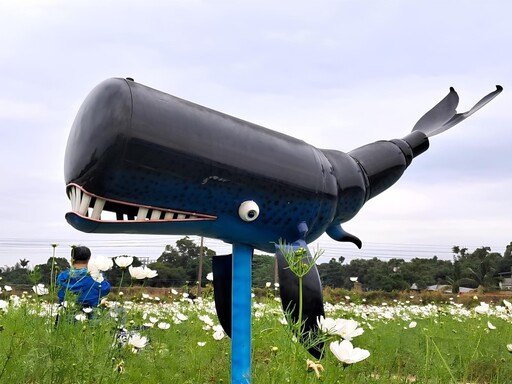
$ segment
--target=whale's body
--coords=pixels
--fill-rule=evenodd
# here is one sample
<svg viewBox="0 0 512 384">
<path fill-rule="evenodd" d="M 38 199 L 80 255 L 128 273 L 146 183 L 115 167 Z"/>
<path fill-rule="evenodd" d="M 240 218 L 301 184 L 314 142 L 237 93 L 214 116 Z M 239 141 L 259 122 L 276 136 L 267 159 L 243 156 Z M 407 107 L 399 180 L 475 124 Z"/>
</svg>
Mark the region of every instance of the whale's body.
<svg viewBox="0 0 512 384">
<path fill-rule="evenodd" d="M 99 233 L 191 234 L 220 239 L 242 250 L 239 256 L 214 257 L 213 267 L 216 306 L 220 321 L 227 333 L 231 333 L 232 297 L 248 294 L 250 303 L 250 281 L 245 293 L 231 284 L 231 279 L 241 281 L 250 280 L 250 267 L 235 278 L 233 265 L 240 265 L 249 250 L 258 249 L 274 253 L 279 242 L 291 244 L 292 249 L 302 248 L 325 233 L 336 240 L 353 242 L 361 248 L 361 240 L 343 230 L 340 225 L 353 218 L 368 200 L 387 189 L 397 181 L 415 157 L 428 149 L 430 137 L 452 127 L 475 112 L 501 92 L 501 87 L 483 98 L 469 112 L 456 114 L 458 96 L 452 88 L 444 99 L 418 121 L 412 132 L 402 139 L 375 142 L 345 153 L 340 151 L 319 149 L 300 140 L 169 95 L 127 79 L 115 79 L 103 81 L 90 93 L 80 108 L 70 133 L 65 156 L 65 179 L 72 210 L 66 214 L 67 221 L 78 230 Z M 290 310 L 293 320 L 304 319 L 304 331 L 317 329 L 317 317 L 323 315 L 322 288 L 315 265 L 303 280 L 304 300 L 300 317 L 298 281 L 286 264 L 279 248 L 276 253 L 279 266 L 280 292 L 284 310 Z M 322 345 L 308 349 L 317 357 L 322 356 Z M 250 343 L 250 328 L 245 339 Z M 247 309 L 250 318 L 250 304 Z"/>
<path fill-rule="evenodd" d="M 402 140 L 383 141 L 364 146 L 346 154 L 335 150 L 321 150 L 300 140 L 189 102 L 125 79 L 109 79 L 97 86 L 85 100 L 75 120 L 68 141 L 65 162 L 65 177 L 73 208 L 66 216 L 69 223 L 81 231 L 104 233 L 192 234 L 220 239 L 229 243 L 240 242 L 261 250 L 273 252 L 275 244 L 281 239 L 297 239 L 297 224 L 305 222 L 309 228 L 305 240 L 308 244 L 327 231 L 336 240 L 359 241 L 340 230 L 339 225 L 353 218 L 367 201 L 396 182 L 415 156 L 428 148 L 428 140 L 425 134 L 415 131 Z M 259 206 L 259 217 L 253 221 L 240 220 L 239 207 L 245 201 L 253 201 Z M 98 207 L 95 216 L 93 212 L 96 203 Z"/>
</svg>

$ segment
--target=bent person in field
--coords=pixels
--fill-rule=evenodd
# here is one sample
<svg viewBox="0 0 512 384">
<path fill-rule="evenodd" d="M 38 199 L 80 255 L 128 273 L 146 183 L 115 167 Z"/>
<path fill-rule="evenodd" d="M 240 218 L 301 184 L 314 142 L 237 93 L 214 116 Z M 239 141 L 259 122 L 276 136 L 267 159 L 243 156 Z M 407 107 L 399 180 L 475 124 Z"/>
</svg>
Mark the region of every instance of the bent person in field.
<svg viewBox="0 0 512 384">
<path fill-rule="evenodd" d="M 57 278 L 57 288 L 59 286 L 58 297 L 61 304 L 65 301 L 69 301 L 69 296 L 76 296 L 76 303 L 86 309 L 96 307 L 99 305 L 101 298 L 107 295 L 110 291 L 110 283 L 106 280 L 101 272 L 94 269 L 89 268 L 89 261 L 91 257 L 91 252 L 89 248 L 84 246 L 74 246 L 71 251 L 71 268 L 60 273 Z M 86 310 L 84 312 L 89 313 L 91 312 Z"/>
</svg>

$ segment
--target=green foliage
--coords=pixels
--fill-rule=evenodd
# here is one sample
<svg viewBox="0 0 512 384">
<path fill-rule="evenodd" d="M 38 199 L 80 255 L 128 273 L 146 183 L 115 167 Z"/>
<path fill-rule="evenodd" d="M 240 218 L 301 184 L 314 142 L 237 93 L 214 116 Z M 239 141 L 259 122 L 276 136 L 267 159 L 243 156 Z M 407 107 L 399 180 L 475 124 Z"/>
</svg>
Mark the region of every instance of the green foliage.
<svg viewBox="0 0 512 384">
<path fill-rule="evenodd" d="M 267 255 L 254 255 L 252 263 L 252 280 L 253 287 L 257 287 L 261 288 L 265 287 L 267 282 L 275 283 L 274 279 L 275 275 L 275 257 Z"/>
<path fill-rule="evenodd" d="M 154 286 L 179 286 L 189 283 L 194 285 L 198 279 L 198 274 L 201 251 L 201 247 L 187 236 L 176 241 L 176 246 L 166 245 L 164 250 L 156 263 L 150 264 L 150 268 L 157 270 L 159 277 L 147 283 Z M 203 286 L 206 282 L 206 276 L 212 269 L 212 262 L 211 258 L 216 255 L 215 251 L 203 246 L 202 253 L 202 270 L 201 283 Z"/>
<path fill-rule="evenodd" d="M 381 290 L 385 291 L 408 290 L 413 283 L 421 290 L 430 285 L 442 284 L 451 285 L 453 292 L 457 292 L 459 287 L 480 287 L 481 290 L 490 291 L 497 289 L 499 280 L 499 273 L 511 272 L 512 268 L 512 241 L 506 248 L 503 256 L 487 247 L 480 247 L 471 252 L 466 248 L 455 246 L 451 249 L 454 255 L 453 260 L 440 260 L 436 256 L 429 258 L 414 258 L 408 261 L 397 258 L 382 260 L 378 258 L 368 259 L 354 259 L 345 264 L 343 255 L 316 266 L 324 287 L 354 289 L 354 284 L 349 277 L 357 277 L 364 290 Z M 159 276 L 144 283 L 156 287 L 174 287 L 188 285 L 192 286 L 196 284 L 201 250 L 199 245 L 187 236 L 178 240 L 175 245 L 166 245 L 161 255 L 149 267 L 157 270 Z M 55 257 L 42 264 L 36 265 L 30 270 L 27 265 L 29 261 L 22 259 L 12 267 L 4 267 L 0 275 L 5 284 L 18 285 L 27 285 L 39 282 L 50 286 L 51 262 L 55 262 L 55 276 L 62 270 L 69 268 L 69 262 L 65 258 Z M 253 286 L 263 288 L 267 282 L 274 283 L 275 269 L 275 260 L 273 256 L 256 254 L 253 258 Z M 202 271 L 201 284 L 206 285 L 206 276 L 211 270 L 212 257 L 216 254 L 213 250 L 203 246 Z M 119 268 L 115 267 L 105 274 L 113 286 L 119 286 L 123 271 Z M 129 286 L 132 282 L 125 275 L 122 285 Z M 140 260 L 135 256 L 133 266 L 141 266 Z M 35 280 L 33 273 L 36 269 L 38 274 Z"/>
<path fill-rule="evenodd" d="M 431 258 L 414 258 L 409 261 L 393 258 L 386 261 L 378 258 L 366 259 L 353 259 L 347 264 L 340 263 L 333 258 L 327 263 L 318 265 L 319 274 L 324 286 L 350 289 L 354 287 L 349 277 L 357 277 L 365 290 L 381 290 L 385 291 L 408 290 L 413 283 L 420 289 L 424 289 L 430 285 L 451 285 L 454 292 L 457 292 L 460 286 L 471 288 L 476 285 L 487 291 L 496 289 L 498 285 L 498 272 L 510 272 L 512 267 L 512 242 L 507 248 L 505 252 L 506 257 L 502 257 L 499 253 L 494 252 L 488 247 L 478 248 L 469 253 L 467 248 L 453 247 L 454 260 L 440 260 L 435 256 Z"/>
<path fill-rule="evenodd" d="M 92 320 L 84 322 L 76 321 L 72 310 L 54 327 L 55 312 L 49 312 L 45 302 L 26 300 L 19 305 L 0 312 L 0 383 L 76 384 L 81 383 L 125 384 L 134 383 L 182 383 L 186 384 L 230 383 L 231 345 L 229 338 L 214 341 L 211 330 L 205 330 L 199 316 L 207 313 L 208 304 L 201 310 L 197 304 L 179 308 L 189 319 L 174 324 L 172 308 L 160 305 L 148 306 L 143 302 L 124 312 L 123 324 L 131 326 L 143 335 L 148 337 L 149 344 L 135 353 L 117 340 L 119 323 L 110 315 L 112 310 L 98 310 Z M 292 341 L 285 327 L 279 321 L 281 314 L 278 303 L 269 299 L 264 303 L 263 316 L 253 317 L 252 344 L 252 377 L 254 383 L 377 383 L 382 384 L 415 383 L 482 383 L 493 384 L 508 383 L 512 373 L 511 355 L 505 346 L 512 338 L 510 319 L 501 319 L 503 315 L 457 316 L 452 314 L 453 305 L 440 305 L 431 316 L 418 315 L 416 307 L 414 318 L 405 320 L 398 316 L 391 319 L 366 319 L 363 324 L 365 332 L 357 338 L 357 345 L 369 350 L 371 354 L 368 359 L 345 368 L 328 350 L 321 362 L 323 369 L 320 380 L 306 368 L 306 359 L 312 359 L 300 344 Z M 148 321 L 142 314 L 147 313 L 171 324 L 169 329 L 149 328 L 141 331 L 141 325 Z M 359 315 L 350 314 L 348 308 L 340 307 L 331 317 L 353 318 L 360 322 L 365 311 L 357 311 Z M 409 328 L 410 320 L 417 321 L 417 327 Z M 496 329 L 490 330 L 487 321 L 492 322 Z M 396 296 L 383 292 L 388 299 Z"/>
</svg>

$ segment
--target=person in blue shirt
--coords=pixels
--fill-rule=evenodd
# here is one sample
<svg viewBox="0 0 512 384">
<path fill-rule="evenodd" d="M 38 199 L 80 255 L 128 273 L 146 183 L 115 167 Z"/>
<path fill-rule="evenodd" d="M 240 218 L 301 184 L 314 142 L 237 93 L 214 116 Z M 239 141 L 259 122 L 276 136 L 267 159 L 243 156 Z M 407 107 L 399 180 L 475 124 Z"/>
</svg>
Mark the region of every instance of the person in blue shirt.
<svg viewBox="0 0 512 384">
<path fill-rule="evenodd" d="M 57 276 L 58 297 L 61 304 L 65 301 L 67 291 L 77 296 L 77 303 L 84 308 L 89 308 L 98 306 L 102 297 L 106 296 L 110 291 L 110 284 L 101 274 L 99 278 L 94 279 L 91 275 L 88 269 L 88 263 L 91 256 L 91 252 L 89 248 L 84 246 L 74 246 L 71 251 L 71 259 L 72 267 L 68 270 L 62 272 Z"/>
</svg>

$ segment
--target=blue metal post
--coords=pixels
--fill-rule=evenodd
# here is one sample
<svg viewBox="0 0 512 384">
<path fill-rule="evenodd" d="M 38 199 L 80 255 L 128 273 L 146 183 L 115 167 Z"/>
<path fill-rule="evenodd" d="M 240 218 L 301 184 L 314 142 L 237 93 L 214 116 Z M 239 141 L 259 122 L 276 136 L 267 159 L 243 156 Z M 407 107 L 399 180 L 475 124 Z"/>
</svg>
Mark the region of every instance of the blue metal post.
<svg viewBox="0 0 512 384">
<path fill-rule="evenodd" d="M 253 248 L 249 246 L 240 244 L 233 244 L 232 273 L 232 354 L 231 358 L 232 362 L 232 384 L 242 384 L 251 383 L 251 322 L 252 318 L 251 305 L 252 260 Z"/>
</svg>

